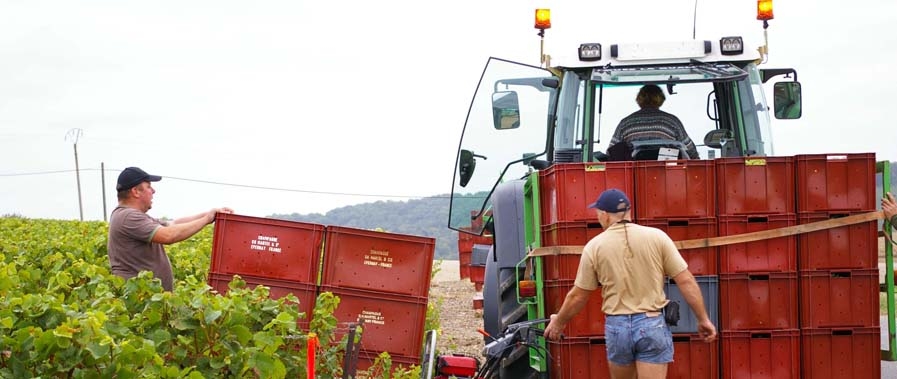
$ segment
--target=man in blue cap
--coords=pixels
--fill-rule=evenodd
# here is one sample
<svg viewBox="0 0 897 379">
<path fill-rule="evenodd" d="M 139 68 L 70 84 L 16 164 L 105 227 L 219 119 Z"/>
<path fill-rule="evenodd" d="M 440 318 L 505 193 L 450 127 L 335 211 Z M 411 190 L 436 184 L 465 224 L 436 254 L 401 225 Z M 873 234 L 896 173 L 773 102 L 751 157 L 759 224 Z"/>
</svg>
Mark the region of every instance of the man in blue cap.
<svg viewBox="0 0 897 379">
<path fill-rule="evenodd" d="M 111 213 L 107 248 L 112 273 L 126 279 L 137 276 L 140 271 L 152 271 L 155 278 L 160 279 L 164 290 L 171 291 L 173 287 L 173 277 L 171 264 L 162 245 L 183 241 L 201 231 L 204 226 L 214 221 L 216 213 L 234 213 L 230 208 L 218 208 L 205 212 L 168 222 L 156 219 L 145 214 L 151 208 L 155 190 L 150 183 L 160 181 L 162 177 L 149 174 L 137 167 L 128 167 L 121 172 L 118 178 L 116 187 L 119 204 Z"/>
<path fill-rule="evenodd" d="M 552 314 L 544 335 L 550 339 L 557 339 L 570 319 L 584 308 L 592 292 L 601 287 L 603 300 L 602 309 L 606 316 L 605 333 L 608 360 L 612 378 L 665 378 L 668 364 L 673 360 L 672 334 L 663 316 L 663 310 L 669 302 L 664 292 L 664 281 L 666 276 L 673 278 L 685 299 L 697 317 L 699 334 L 708 342 L 716 340 L 717 332 L 706 311 L 699 286 L 669 236 L 659 229 L 638 225 L 631 222 L 631 205 L 627 196 L 619 189 L 607 189 L 589 207 L 594 208 L 603 231 L 585 245 L 574 284 L 557 314 Z"/>
</svg>

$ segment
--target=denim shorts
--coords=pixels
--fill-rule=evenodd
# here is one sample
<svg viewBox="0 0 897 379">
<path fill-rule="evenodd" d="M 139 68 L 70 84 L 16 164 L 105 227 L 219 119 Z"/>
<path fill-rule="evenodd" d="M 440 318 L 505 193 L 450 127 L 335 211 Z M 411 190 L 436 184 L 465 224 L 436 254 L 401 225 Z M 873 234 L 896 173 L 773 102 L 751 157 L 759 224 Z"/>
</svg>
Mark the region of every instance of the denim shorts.
<svg viewBox="0 0 897 379">
<path fill-rule="evenodd" d="M 628 315 L 607 315 L 605 326 L 607 357 L 609 361 L 617 365 L 626 366 L 632 364 L 636 361 L 657 364 L 664 364 L 672 362 L 674 353 L 671 330 L 666 323 L 662 314 L 655 317 L 648 317 L 643 313 Z"/>
</svg>

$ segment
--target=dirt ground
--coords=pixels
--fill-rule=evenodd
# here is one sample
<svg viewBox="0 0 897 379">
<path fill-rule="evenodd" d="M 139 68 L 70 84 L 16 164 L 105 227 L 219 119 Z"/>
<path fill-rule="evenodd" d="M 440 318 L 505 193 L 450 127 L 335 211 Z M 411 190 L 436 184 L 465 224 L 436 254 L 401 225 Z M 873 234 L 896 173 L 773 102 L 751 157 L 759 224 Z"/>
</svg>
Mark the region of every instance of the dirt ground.
<svg viewBox="0 0 897 379">
<path fill-rule="evenodd" d="M 430 298 L 435 299 L 440 305 L 440 324 L 442 328 L 442 334 L 437 337 L 437 350 L 440 354 L 455 353 L 467 354 L 480 358 L 483 345 L 483 338 L 476 330 L 482 327 L 482 310 L 473 310 L 473 299 L 476 294 L 474 284 L 467 279 L 460 279 L 459 270 L 459 261 L 441 261 L 438 272 L 431 282 L 430 293 Z"/>
</svg>

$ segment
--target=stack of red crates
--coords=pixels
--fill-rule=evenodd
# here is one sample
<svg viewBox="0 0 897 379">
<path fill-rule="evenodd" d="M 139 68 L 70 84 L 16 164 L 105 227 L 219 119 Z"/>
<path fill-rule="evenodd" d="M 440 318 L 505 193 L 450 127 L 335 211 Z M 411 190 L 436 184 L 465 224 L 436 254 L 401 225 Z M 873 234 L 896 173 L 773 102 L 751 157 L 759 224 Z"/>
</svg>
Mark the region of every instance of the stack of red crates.
<svg viewBox="0 0 897 379">
<path fill-rule="evenodd" d="M 798 316 L 797 236 L 787 236 L 759 241 L 721 246 L 719 250 L 720 274 L 720 325 L 722 352 L 722 378 L 774 377 L 779 378 L 800 378 L 800 353 Z M 739 157 L 717 159 L 716 163 L 720 236 L 734 235 L 796 225 L 795 207 L 794 157 Z"/>
<path fill-rule="evenodd" d="M 458 236 L 459 268 L 459 273 L 460 279 L 468 279 L 475 285 L 476 291 L 481 291 L 484 284 L 485 274 L 485 261 L 481 258 L 476 262 L 473 261 L 473 251 L 475 246 L 481 249 L 483 249 L 493 244 L 493 240 L 491 236 L 486 234 L 482 235 L 476 235 L 459 231 Z M 471 211 L 471 226 L 468 230 L 477 230 L 482 229 L 483 217 L 476 217 L 477 211 Z"/>
<path fill-rule="evenodd" d="M 318 292 L 329 291 L 340 298 L 340 303 L 334 315 L 342 325 L 358 322 L 363 323 L 364 329 L 359 356 L 359 369 L 365 369 L 383 351 L 390 353 L 395 367 L 417 364 L 420 357 L 435 244 L 435 239 L 431 238 L 343 227 L 219 213 L 216 220 L 208 284 L 224 295 L 234 275 L 240 275 L 249 286 L 262 285 L 269 287 L 272 299 L 292 294 L 299 299 L 299 311 L 305 313 L 306 318 L 299 321 L 300 328 L 307 330 Z M 337 334 L 344 334 L 348 329 L 342 328 Z"/>
<path fill-rule="evenodd" d="M 595 162 L 591 163 L 558 163 L 540 173 L 540 246 L 563 246 L 567 245 L 582 246 L 602 231 L 594 210 L 587 207 L 606 189 L 617 188 L 633 196 L 633 162 Z M 572 319 L 565 329 L 565 339 L 549 343 L 553 367 L 551 372 L 552 378 L 606 378 L 609 372 L 606 362 L 606 344 L 604 338 L 604 315 L 601 309 L 600 289 L 594 293 L 585 309 Z M 572 288 L 579 262 L 580 255 L 544 256 L 543 265 L 546 314 L 557 313 L 568 291 Z"/>
<path fill-rule="evenodd" d="M 674 160 L 670 161 L 635 161 L 635 193 L 630 195 L 638 224 L 661 229 L 675 241 L 717 237 L 716 196 L 714 162 L 709 160 Z M 675 351 L 674 362 L 668 367 L 668 378 L 717 378 L 719 369 L 719 344 L 706 344 L 697 333 L 697 318 L 684 300 L 674 281 L 668 280 L 665 290 L 669 299 L 680 303 L 680 320 L 677 326 L 671 326 Z M 718 317 L 717 303 L 719 288 L 717 247 L 685 249 L 679 251 L 688 264 L 690 272 L 695 275 L 705 301 L 705 308 L 715 325 Z"/>
<path fill-rule="evenodd" d="M 879 348 L 880 343 L 877 244 L 877 221 L 868 222 L 814 232 L 799 235 L 799 255 L 798 259 L 800 282 L 800 338 L 802 350 L 802 369 L 805 377 L 880 378 Z M 870 153 L 850 154 L 796 155 L 798 221 L 802 224 L 875 211 L 875 155 Z"/>
<path fill-rule="evenodd" d="M 381 352 L 389 352 L 395 362 L 414 361 L 420 356 L 435 245 L 435 240 L 431 238 L 334 226 L 327 226 L 324 259 L 320 291 L 332 293 L 340 298 L 340 303 L 334 315 L 341 323 L 362 321 L 364 328 L 360 352 L 374 357 Z"/>
</svg>

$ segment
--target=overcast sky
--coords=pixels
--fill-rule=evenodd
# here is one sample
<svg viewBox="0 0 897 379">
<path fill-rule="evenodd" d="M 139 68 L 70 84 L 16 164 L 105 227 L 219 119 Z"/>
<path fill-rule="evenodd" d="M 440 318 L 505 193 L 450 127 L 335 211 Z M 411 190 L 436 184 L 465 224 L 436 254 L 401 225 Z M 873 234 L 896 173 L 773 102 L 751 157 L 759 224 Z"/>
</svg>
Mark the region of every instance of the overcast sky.
<svg viewBox="0 0 897 379">
<path fill-rule="evenodd" d="M 85 219 L 103 220 L 100 166 L 105 163 L 107 213 L 116 205 L 114 183 L 121 168 L 134 165 L 164 177 L 157 190 L 152 216 L 177 217 L 227 205 L 246 215 L 323 212 L 342 206 L 380 200 L 405 200 L 450 192 L 455 154 L 469 103 L 484 63 L 492 56 L 538 65 L 539 40 L 532 22 L 535 7 L 551 7 L 552 29 L 547 31 L 546 47 L 552 55 L 583 42 L 690 39 L 695 25 L 698 39 L 718 40 L 720 36 L 741 35 L 754 46 L 762 41 L 762 24 L 756 18 L 754 0 L 719 0 L 698 2 L 697 24 L 693 25 L 695 1 L 668 0 L 612 2 L 494 0 L 490 1 L 111 1 L 0 1 L 0 215 L 13 213 L 36 218 L 78 219 L 79 215 L 72 130 L 82 130 L 77 145 Z M 773 122 L 775 154 L 875 152 L 879 160 L 897 160 L 897 121 L 894 117 L 894 67 L 897 63 L 897 3 L 892 0 L 822 1 L 777 1 L 769 30 L 770 55 L 767 67 L 795 67 L 804 90 L 803 119 Z M 293 190 L 281 191 L 210 184 L 202 181 Z"/>
</svg>

